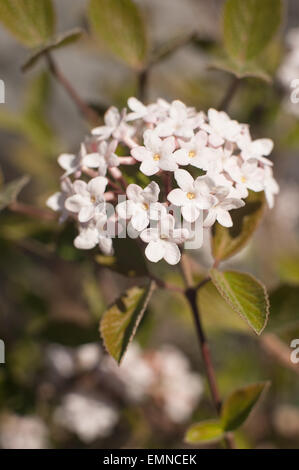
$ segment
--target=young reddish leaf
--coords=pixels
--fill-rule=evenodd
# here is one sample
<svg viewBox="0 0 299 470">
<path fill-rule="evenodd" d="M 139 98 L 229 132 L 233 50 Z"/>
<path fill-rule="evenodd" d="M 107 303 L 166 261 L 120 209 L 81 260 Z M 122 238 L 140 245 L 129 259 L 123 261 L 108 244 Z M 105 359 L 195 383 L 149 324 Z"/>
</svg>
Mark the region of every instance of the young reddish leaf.
<svg viewBox="0 0 299 470">
<path fill-rule="evenodd" d="M 232 211 L 231 215 L 233 220 L 233 226 L 229 228 L 224 227 L 217 223 L 214 226 L 212 232 L 212 253 L 216 261 L 222 261 L 232 256 L 241 250 L 246 244 L 257 227 L 263 213 L 265 205 L 265 199 L 264 192 L 257 193 L 253 192 L 250 192 L 246 200 L 246 205 L 239 209 Z"/>
<path fill-rule="evenodd" d="M 132 340 L 134 336 L 142 318 L 152 294 L 155 287 L 155 283 L 151 281 L 144 287 L 133 287 L 127 290 L 103 315 L 100 325 L 100 332 L 107 350 L 112 357 L 119 363 L 120 363 L 128 346 Z"/>
<path fill-rule="evenodd" d="M 225 401 L 222 406 L 221 413 L 221 423 L 223 430 L 227 432 L 232 431 L 240 427 L 245 421 L 249 415 L 252 409 L 258 400 L 263 391 L 269 384 L 269 382 L 263 382 L 254 384 L 235 390 Z"/>
<path fill-rule="evenodd" d="M 185 437 L 185 441 L 190 444 L 194 444 L 205 443 L 214 441 L 214 442 L 219 440 L 223 437 L 224 433 L 220 420 L 208 420 L 192 425 L 187 431 Z"/>
<path fill-rule="evenodd" d="M 269 314 L 269 301 L 266 289 L 262 284 L 251 275 L 234 271 L 229 271 L 221 272 L 213 268 L 210 272 L 211 277 L 214 284 L 222 296 L 237 313 L 243 318 L 244 318 L 257 334 L 261 334 L 266 325 Z"/>
</svg>

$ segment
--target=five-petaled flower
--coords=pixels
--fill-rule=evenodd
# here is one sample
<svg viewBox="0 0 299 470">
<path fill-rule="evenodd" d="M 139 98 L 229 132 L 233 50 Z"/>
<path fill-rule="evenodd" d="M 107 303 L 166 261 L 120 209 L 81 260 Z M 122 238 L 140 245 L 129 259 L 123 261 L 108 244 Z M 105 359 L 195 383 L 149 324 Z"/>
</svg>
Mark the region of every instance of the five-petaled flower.
<svg viewBox="0 0 299 470">
<path fill-rule="evenodd" d="M 141 233 L 140 237 L 147 245 L 145 252 L 146 257 L 153 262 L 157 262 L 163 259 L 169 264 L 174 265 L 180 261 L 181 255 L 178 245 L 183 243 L 190 237 L 189 231 L 185 228 L 175 228 L 175 218 L 169 214 L 160 219 L 156 228 L 150 228 L 146 229 Z"/>
</svg>

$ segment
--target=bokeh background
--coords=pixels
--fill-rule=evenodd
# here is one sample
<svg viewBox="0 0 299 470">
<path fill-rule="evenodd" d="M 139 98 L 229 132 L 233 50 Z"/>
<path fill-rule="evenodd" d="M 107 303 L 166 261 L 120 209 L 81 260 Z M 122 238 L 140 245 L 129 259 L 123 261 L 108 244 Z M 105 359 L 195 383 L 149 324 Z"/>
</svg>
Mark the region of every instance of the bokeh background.
<svg viewBox="0 0 299 470">
<path fill-rule="evenodd" d="M 0 213 L 0 337 L 6 343 L 6 364 L 0 364 L 0 448 L 182 448 L 185 430 L 190 422 L 211 417 L 213 413 L 190 313 L 183 299 L 178 295 L 159 291 L 152 300 L 133 344 L 120 368 L 104 353 L 98 331 L 98 323 L 105 308 L 132 282 L 94 262 L 92 257 L 72 248 L 73 230 L 71 226 L 29 218 L 6 210 Z M 274 209 L 268 212 L 250 244 L 225 265 L 251 272 L 264 282 L 271 293 L 272 319 L 261 338 L 257 338 L 226 305 L 210 283 L 202 289 L 199 300 L 204 322 L 210 341 L 221 392 L 223 397 L 236 387 L 260 380 L 271 380 L 271 386 L 265 397 L 236 436 L 240 448 L 299 448 L 299 366 L 290 361 L 290 340 L 299 337 L 299 189 L 298 184 L 299 104 L 292 104 L 290 82 L 299 77 L 299 3 L 295 0 L 285 2 L 285 16 L 279 34 L 267 49 L 264 58 L 265 65 L 273 75 L 273 83 L 269 85 L 257 79 L 244 80 L 231 104 L 230 115 L 242 122 L 250 122 L 253 137 L 269 137 L 275 141 L 275 149 L 272 156 L 281 190 Z M 25 74 L 19 70 L 28 53 L 0 24 L 0 77 L 6 84 L 6 103 L 0 105 L 0 150 L 1 184 L 26 173 L 32 178 L 21 194 L 21 200 L 44 208 L 48 196 L 57 190 L 60 171 L 56 162 L 59 152 L 75 152 L 87 131 L 88 127 L 63 89 L 52 79 L 43 60 Z M 137 0 L 144 15 L 151 42 L 156 47 L 195 31 L 198 40 L 183 46 L 152 69 L 148 84 L 148 99 L 179 99 L 202 110 L 218 106 L 231 80 L 229 74 L 208 68 L 220 47 L 222 0 Z M 101 110 L 112 104 L 124 106 L 128 97 L 137 94 L 136 74 L 101 47 L 90 34 L 85 34 L 77 43 L 53 53 L 57 62 L 74 87 L 87 102 Z M 60 32 L 79 26 L 88 31 L 85 0 L 55 0 Z M 192 255 L 193 267 L 200 277 L 203 268 L 212 265 L 208 233 L 204 247 Z M 160 276 L 180 284 L 179 273 L 176 269 L 167 270 L 163 263 L 157 269 Z"/>
</svg>

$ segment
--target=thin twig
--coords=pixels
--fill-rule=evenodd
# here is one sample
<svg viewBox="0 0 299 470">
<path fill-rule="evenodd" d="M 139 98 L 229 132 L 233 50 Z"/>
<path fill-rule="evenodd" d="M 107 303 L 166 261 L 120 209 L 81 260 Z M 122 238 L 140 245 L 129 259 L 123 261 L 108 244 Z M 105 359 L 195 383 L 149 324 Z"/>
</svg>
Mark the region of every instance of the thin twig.
<svg viewBox="0 0 299 470">
<path fill-rule="evenodd" d="M 98 123 L 99 117 L 97 113 L 89 106 L 82 99 L 78 94 L 71 84 L 61 71 L 57 65 L 53 58 L 48 51 L 45 55 L 49 68 L 54 77 L 58 80 L 63 87 L 79 109 L 81 114 L 85 117 L 90 124 L 94 125 Z"/>
<path fill-rule="evenodd" d="M 214 406 L 218 415 L 220 415 L 221 409 L 221 400 L 218 388 L 215 371 L 212 360 L 208 341 L 202 326 L 199 309 L 196 300 L 197 290 L 205 284 L 210 279 L 206 278 L 200 284 L 194 287 L 192 273 L 189 261 L 183 253 L 181 263 L 181 267 L 184 280 L 186 285 L 185 296 L 190 305 L 193 317 L 197 335 L 208 382 Z M 235 445 L 233 437 L 231 434 L 226 434 L 224 439 L 227 447 L 233 449 Z"/>
<path fill-rule="evenodd" d="M 35 218 L 48 221 L 57 219 L 56 218 L 56 214 L 48 210 L 29 205 L 19 202 L 15 201 L 9 205 L 9 209 L 14 212 L 15 212 L 29 216 L 33 218 Z"/>
<path fill-rule="evenodd" d="M 228 108 L 240 84 L 241 80 L 235 76 L 234 76 L 228 88 L 226 93 L 219 106 L 219 110 L 226 111 Z"/>
<path fill-rule="evenodd" d="M 139 72 L 138 78 L 138 82 L 137 97 L 143 102 L 145 102 L 147 98 L 148 79 L 149 77 L 149 69 L 147 68 Z"/>
<path fill-rule="evenodd" d="M 176 292 L 183 294 L 184 294 L 184 289 L 178 286 L 168 283 L 161 279 L 151 274 L 151 279 L 154 280 L 158 287 Z"/>
</svg>

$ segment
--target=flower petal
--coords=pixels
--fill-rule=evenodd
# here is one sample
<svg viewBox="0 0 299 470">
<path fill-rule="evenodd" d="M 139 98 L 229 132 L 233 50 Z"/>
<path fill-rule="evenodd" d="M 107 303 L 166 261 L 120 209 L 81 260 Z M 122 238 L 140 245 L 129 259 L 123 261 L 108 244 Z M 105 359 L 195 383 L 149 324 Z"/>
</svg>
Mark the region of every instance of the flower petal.
<svg viewBox="0 0 299 470">
<path fill-rule="evenodd" d="M 178 188 L 176 188 L 169 193 L 167 197 L 171 204 L 173 204 L 177 206 L 181 206 L 185 204 L 186 204 L 187 200 L 186 193 L 180 189 Z"/>
<path fill-rule="evenodd" d="M 88 222 L 93 217 L 95 213 L 95 209 L 93 205 L 90 204 L 90 205 L 83 206 L 80 210 L 78 216 L 78 220 L 82 223 Z"/>
<path fill-rule="evenodd" d="M 164 254 L 164 243 L 160 240 L 156 241 L 150 241 L 145 250 L 145 254 L 148 259 L 152 262 L 156 262 L 155 263 L 159 261 L 163 258 Z"/>
<path fill-rule="evenodd" d="M 150 159 L 152 156 L 151 152 L 146 148 L 143 146 L 138 146 L 131 149 L 131 154 L 137 161 L 141 161 L 141 162 L 147 159 Z"/>
<path fill-rule="evenodd" d="M 217 220 L 219 223 L 220 224 L 225 227 L 231 227 L 233 224 L 232 219 L 228 211 L 227 211 L 220 208 L 217 211 Z"/>
<path fill-rule="evenodd" d="M 75 194 L 75 195 L 68 197 L 65 202 L 65 208 L 70 211 L 76 213 L 80 211 L 82 207 L 84 207 L 85 206 L 87 201 L 86 198 L 79 194 Z"/>
<path fill-rule="evenodd" d="M 132 216 L 131 223 L 134 229 L 140 232 L 146 228 L 149 223 L 149 218 L 147 212 L 144 210 L 140 210 L 142 211 L 137 212 Z"/>
<path fill-rule="evenodd" d="M 102 176 L 98 176 L 90 180 L 87 186 L 90 193 L 96 197 L 102 196 L 104 193 L 108 182 L 107 178 L 106 178 Z"/>
<path fill-rule="evenodd" d="M 150 176 L 154 175 L 155 174 L 159 171 L 159 167 L 156 161 L 155 161 L 151 158 L 143 161 L 140 166 L 140 171 L 144 173 L 145 175 Z"/>
<path fill-rule="evenodd" d="M 193 222 L 199 218 L 200 212 L 198 208 L 194 205 L 193 204 L 189 204 L 182 207 L 182 215 L 184 219 L 188 222 Z"/>
<path fill-rule="evenodd" d="M 174 243 L 165 240 L 164 245 L 164 250 L 165 250 L 164 254 L 164 258 L 167 263 L 171 265 L 175 265 L 176 264 L 180 261 L 181 255 L 180 251 L 177 245 Z"/>
<path fill-rule="evenodd" d="M 174 175 L 178 185 L 183 191 L 188 192 L 192 192 L 194 188 L 194 180 L 190 173 L 188 171 L 181 169 L 177 169 L 179 170 L 176 170 Z"/>
<path fill-rule="evenodd" d="M 128 199 L 129 199 L 137 203 L 138 202 L 142 202 L 142 196 L 143 190 L 139 185 L 135 184 L 129 184 L 127 188 L 126 192 Z"/>
</svg>

